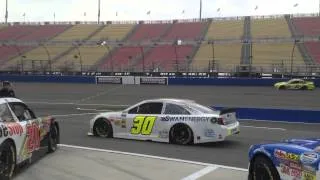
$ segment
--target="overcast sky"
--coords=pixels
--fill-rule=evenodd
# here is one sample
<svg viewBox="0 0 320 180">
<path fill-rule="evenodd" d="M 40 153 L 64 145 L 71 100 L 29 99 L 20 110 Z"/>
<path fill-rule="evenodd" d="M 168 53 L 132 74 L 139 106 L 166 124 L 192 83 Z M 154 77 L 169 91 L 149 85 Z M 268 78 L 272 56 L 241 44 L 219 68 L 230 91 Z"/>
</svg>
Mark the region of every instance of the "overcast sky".
<svg viewBox="0 0 320 180">
<path fill-rule="evenodd" d="M 158 20 L 190 18 L 199 18 L 199 0 L 101 0 L 101 21 L 116 20 Z M 56 21 L 97 21 L 98 0 L 8 0 L 9 22 L 16 21 L 54 21 L 54 16 Z M 319 0 L 202 0 L 203 4 L 203 17 L 218 17 L 233 16 L 256 15 L 287 14 L 288 13 L 317 13 L 319 10 Z M 5 21 L 5 0 L 0 0 L 0 12 L 1 22 Z M 146 15 L 149 10 L 151 15 Z M 299 5 L 294 7 L 295 3 Z M 25 17 L 23 16 L 25 12 Z"/>
</svg>

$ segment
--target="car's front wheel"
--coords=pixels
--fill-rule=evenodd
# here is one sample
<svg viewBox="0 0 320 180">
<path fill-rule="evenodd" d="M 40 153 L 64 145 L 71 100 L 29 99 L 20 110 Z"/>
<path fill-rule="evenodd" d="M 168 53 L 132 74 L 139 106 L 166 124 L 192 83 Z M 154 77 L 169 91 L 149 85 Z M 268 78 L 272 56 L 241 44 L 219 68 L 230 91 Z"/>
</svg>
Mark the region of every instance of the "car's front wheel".
<svg viewBox="0 0 320 180">
<path fill-rule="evenodd" d="M 109 137 L 108 138 L 112 137 L 113 133 L 112 126 L 110 122 L 108 121 L 110 120 L 104 119 L 98 119 L 94 124 L 93 128 L 93 132 L 94 136 L 107 137 L 105 138 Z"/>
<path fill-rule="evenodd" d="M 277 171 L 277 170 L 273 164 L 268 158 L 264 156 L 258 155 L 254 160 L 252 163 L 252 166 L 249 175 L 249 180 L 280 180 L 280 177 Z"/>
<path fill-rule="evenodd" d="M 0 148 L 0 179 L 4 179 L 5 180 L 10 179 L 12 178 L 16 163 L 16 157 L 15 148 L 13 144 L 11 142 L 7 141 L 2 144 Z"/>
<path fill-rule="evenodd" d="M 170 131 L 170 142 L 174 144 L 178 144 L 183 145 L 192 144 L 193 142 L 193 133 L 190 127 L 184 124 L 177 124 L 173 126 Z"/>
</svg>

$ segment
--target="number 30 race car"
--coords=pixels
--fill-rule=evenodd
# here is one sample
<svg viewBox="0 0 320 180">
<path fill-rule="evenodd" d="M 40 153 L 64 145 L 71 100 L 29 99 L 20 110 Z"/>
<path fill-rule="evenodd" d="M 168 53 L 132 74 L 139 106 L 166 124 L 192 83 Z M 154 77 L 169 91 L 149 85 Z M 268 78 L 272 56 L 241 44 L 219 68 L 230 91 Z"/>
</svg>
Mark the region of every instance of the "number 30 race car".
<svg viewBox="0 0 320 180">
<path fill-rule="evenodd" d="M 15 98 L 0 98 L 0 179 L 9 179 L 12 177 L 15 167 L 20 164 L 31 161 L 32 156 L 34 156 L 36 152 L 40 152 L 40 149 L 46 148 L 48 152 L 53 152 L 57 149 L 57 145 L 59 142 L 59 125 L 52 117 L 42 118 L 37 118 L 31 109 L 24 103 L 20 100 Z"/>
<path fill-rule="evenodd" d="M 90 122 L 90 130 L 88 135 L 91 135 L 105 137 L 112 137 L 129 139 L 146 140 L 179 144 L 205 143 L 208 142 L 222 141 L 228 136 L 240 133 L 239 124 L 236 118 L 236 112 L 232 109 L 227 109 L 219 111 L 206 107 L 190 100 L 174 99 L 154 99 L 152 100 L 146 100 L 132 106 L 122 111 L 101 113 L 95 116 Z"/>
<path fill-rule="evenodd" d="M 264 179 L 277 180 L 320 180 L 320 139 L 291 139 L 289 140 L 285 140 L 282 142 L 270 144 L 262 144 L 252 145 L 249 150 L 249 180 L 260 180 Z"/>
</svg>

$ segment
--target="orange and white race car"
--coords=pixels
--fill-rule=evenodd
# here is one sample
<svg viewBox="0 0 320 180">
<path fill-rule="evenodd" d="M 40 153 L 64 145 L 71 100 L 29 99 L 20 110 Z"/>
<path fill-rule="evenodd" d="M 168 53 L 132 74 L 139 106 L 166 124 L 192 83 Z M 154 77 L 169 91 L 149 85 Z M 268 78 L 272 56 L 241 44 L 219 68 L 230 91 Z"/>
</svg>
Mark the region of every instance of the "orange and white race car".
<svg viewBox="0 0 320 180">
<path fill-rule="evenodd" d="M 59 140 L 59 124 L 52 117 L 38 118 L 34 113 L 24 102 L 16 98 L 0 98 L 0 179 L 10 179 L 13 175 L 16 166 L 25 162 L 30 162 L 34 154 L 41 149 L 46 148 L 48 152 L 52 152 L 56 151 Z"/>
</svg>

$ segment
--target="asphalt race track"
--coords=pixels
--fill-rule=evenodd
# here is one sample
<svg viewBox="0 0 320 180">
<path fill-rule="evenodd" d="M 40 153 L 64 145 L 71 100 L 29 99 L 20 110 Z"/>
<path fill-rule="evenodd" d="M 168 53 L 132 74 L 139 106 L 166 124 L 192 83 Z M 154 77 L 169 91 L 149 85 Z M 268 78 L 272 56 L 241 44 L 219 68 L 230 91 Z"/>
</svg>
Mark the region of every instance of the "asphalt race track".
<svg viewBox="0 0 320 180">
<path fill-rule="evenodd" d="M 38 116 L 53 115 L 59 120 L 61 128 L 61 144 L 73 145 L 136 153 L 210 163 L 242 168 L 247 168 L 248 164 L 247 155 L 248 149 L 251 144 L 276 141 L 287 138 L 320 137 L 319 133 L 320 125 L 310 124 L 283 123 L 260 121 L 241 121 L 241 130 L 240 134 L 229 138 L 225 142 L 204 144 L 189 146 L 183 146 L 161 143 L 116 139 L 110 139 L 90 137 L 87 136 L 89 119 L 96 113 L 100 111 L 118 109 L 137 102 L 144 99 L 164 97 L 181 98 L 193 99 L 204 105 L 214 105 L 236 107 L 259 107 L 301 109 L 315 109 L 320 110 L 320 88 L 313 91 L 278 91 L 270 87 L 243 87 L 221 86 L 179 86 L 113 85 L 77 84 L 48 84 L 26 83 L 14 83 L 14 87 L 16 91 L 16 95 L 32 107 Z"/>
</svg>

